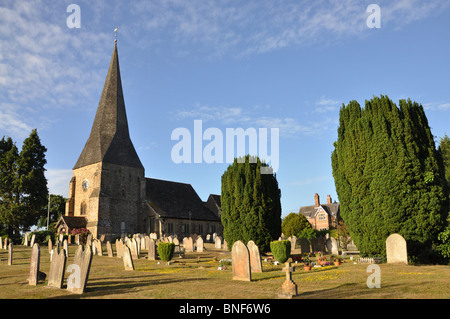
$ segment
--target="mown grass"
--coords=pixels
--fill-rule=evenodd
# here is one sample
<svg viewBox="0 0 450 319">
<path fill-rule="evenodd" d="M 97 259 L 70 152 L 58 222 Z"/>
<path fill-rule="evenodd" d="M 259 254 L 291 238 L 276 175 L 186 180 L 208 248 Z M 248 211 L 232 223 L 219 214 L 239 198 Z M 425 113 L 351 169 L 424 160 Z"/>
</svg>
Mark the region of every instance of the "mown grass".
<svg viewBox="0 0 450 319">
<path fill-rule="evenodd" d="M 14 246 L 13 266 L 7 266 L 7 250 L 0 250 L 0 299 L 49 299 L 53 298 L 84 299 L 267 299 L 278 298 L 285 276 L 281 266 L 263 262 L 263 273 L 252 274 L 252 282 L 232 281 L 231 265 L 227 270 L 218 270 L 219 260 L 231 257 L 229 252 L 214 249 L 214 245 L 206 244 L 206 251 L 201 253 L 187 253 L 185 258 L 174 257 L 171 265 L 158 261 L 145 260 L 146 251 L 141 252 L 140 259 L 134 261 L 135 271 L 125 271 L 122 260 L 116 257 L 94 256 L 86 292 L 82 295 L 73 294 L 64 289 L 47 288 L 47 281 L 42 281 L 36 286 L 30 286 L 27 281 L 30 267 L 31 247 Z M 401 265 L 381 264 L 381 288 L 368 289 L 366 281 L 370 273 L 366 272 L 368 264 L 353 264 L 349 259 L 339 266 L 329 266 L 307 272 L 303 268 L 301 263 L 297 264 L 292 278 L 298 287 L 298 299 L 321 299 L 325 298 L 340 299 L 446 299 L 450 298 L 450 267 L 441 265 Z M 50 266 L 50 257 L 46 246 L 42 246 L 41 252 L 40 270 L 48 275 Z M 70 256 L 66 265 L 72 263 L 76 245 L 69 246 Z"/>
</svg>

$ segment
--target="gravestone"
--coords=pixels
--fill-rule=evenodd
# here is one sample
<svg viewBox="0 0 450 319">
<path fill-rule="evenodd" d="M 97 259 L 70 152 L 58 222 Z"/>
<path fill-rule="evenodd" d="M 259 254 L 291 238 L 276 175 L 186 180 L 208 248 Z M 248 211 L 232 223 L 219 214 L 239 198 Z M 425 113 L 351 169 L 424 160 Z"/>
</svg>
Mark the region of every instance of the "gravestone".
<svg viewBox="0 0 450 319">
<path fill-rule="evenodd" d="M 133 260 L 132 253 L 129 247 L 125 245 L 124 244 L 123 253 L 123 257 L 122 257 L 124 265 L 124 269 L 127 270 L 134 270 L 134 265 Z"/>
<path fill-rule="evenodd" d="M 320 251 L 318 240 L 317 236 L 316 238 L 312 238 L 311 240 L 311 244 L 312 250 L 313 252 L 317 252 Z"/>
<path fill-rule="evenodd" d="M 337 240 L 333 237 L 329 237 L 326 242 L 327 252 L 333 255 L 338 255 L 339 253 L 338 244 Z"/>
<path fill-rule="evenodd" d="M 286 272 L 286 279 L 282 286 L 282 290 L 280 295 L 279 293 L 279 297 L 286 298 L 291 298 L 295 296 L 297 296 L 297 286 L 293 280 L 292 279 L 292 272 L 295 271 L 295 267 L 291 267 L 291 263 L 287 262 L 285 264 L 285 268 L 281 269 Z"/>
<path fill-rule="evenodd" d="M 209 242 L 210 242 L 211 235 L 209 234 L 207 234 L 206 237 L 206 241 Z"/>
<path fill-rule="evenodd" d="M 59 242 L 62 243 L 63 243 L 64 237 L 65 236 L 61 233 L 60 235 L 59 233 Z"/>
<path fill-rule="evenodd" d="M 92 253 L 91 247 L 86 245 L 85 250 L 81 244 L 76 251 L 74 256 L 74 260 L 73 264 L 79 267 L 70 267 L 73 265 L 69 265 L 70 269 L 74 269 L 74 273 L 68 277 L 67 290 L 73 293 L 82 294 L 85 290 L 89 276 L 90 269 L 92 261 L 93 254 Z M 68 281 L 72 279 L 72 275 L 76 276 L 75 277 L 75 283 Z"/>
<path fill-rule="evenodd" d="M 92 241 L 93 237 L 92 233 L 89 233 L 86 240 L 86 245 L 90 247 L 92 245 Z"/>
<path fill-rule="evenodd" d="M 33 247 L 35 239 L 35 234 L 33 234 L 31 238 L 30 247 Z"/>
<path fill-rule="evenodd" d="M 118 258 L 122 258 L 123 252 L 123 245 L 124 247 L 123 240 L 121 239 L 117 239 L 115 243 L 116 247 L 116 255 Z"/>
<path fill-rule="evenodd" d="M 179 246 L 180 244 L 179 243 L 179 239 L 175 237 L 173 240 L 173 243 L 176 245 L 174 246 Z"/>
<path fill-rule="evenodd" d="M 94 244 L 96 247 L 96 254 L 99 256 L 103 256 L 103 252 L 102 241 L 97 239 L 95 239 Z"/>
<path fill-rule="evenodd" d="M 106 245 L 108 256 L 109 257 L 113 257 L 113 253 L 112 246 L 110 242 L 111 241 L 107 241 Z"/>
<path fill-rule="evenodd" d="M 203 240 L 201 236 L 200 235 L 197 239 L 196 243 L 197 247 L 197 252 L 203 252 L 204 250 L 204 244 Z"/>
<path fill-rule="evenodd" d="M 386 240 L 386 251 L 387 263 L 401 263 L 408 264 L 407 244 L 405 239 L 401 235 L 397 234 L 391 234 Z"/>
<path fill-rule="evenodd" d="M 237 241 L 233 244 L 231 253 L 232 259 L 232 279 L 235 280 L 247 281 L 251 281 L 250 255 L 247 246 L 241 241 Z"/>
<path fill-rule="evenodd" d="M 3 249 L 3 243 L 1 235 L 0 238 L 0 249 Z"/>
<path fill-rule="evenodd" d="M 58 252 L 58 248 L 53 250 L 51 265 L 50 263 L 50 270 L 48 280 L 48 286 L 51 287 L 62 289 L 63 285 L 65 270 L 66 262 L 67 258 L 63 249 Z"/>
<path fill-rule="evenodd" d="M 297 240 L 296 236 L 291 236 L 289 237 L 288 238 L 288 239 L 291 243 L 291 255 L 296 246 L 296 242 Z"/>
<path fill-rule="evenodd" d="M 51 238 L 48 240 L 48 249 L 50 255 L 53 249 L 53 246 Z"/>
<path fill-rule="evenodd" d="M 326 248 L 326 241 L 324 237 L 323 236 L 319 236 L 321 237 L 318 237 L 318 247 L 319 251 L 324 252 L 325 252 Z"/>
<path fill-rule="evenodd" d="M 28 238 L 29 234 L 30 233 L 26 232 L 24 238 L 24 246 L 28 246 Z"/>
<path fill-rule="evenodd" d="M 63 249 L 65 254 L 67 258 L 69 257 L 68 242 L 66 238 L 63 243 Z"/>
<path fill-rule="evenodd" d="M 133 259 L 138 259 L 138 248 L 136 240 L 133 237 L 132 239 L 129 246 L 131 254 Z M 124 251 L 125 253 L 125 250 Z"/>
<path fill-rule="evenodd" d="M 13 263 L 13 244 L 11 243 L 9 243 L 8 248 L 8 264 L 10 267 Z"/>
<path fill-rule="evenodd" d="M 145 237 L 143 235 L 140 239 L 140 244 L 141 250 L 147 250 L 146 241 Z"/>
<path fill-rule="evenodd" d="M 39 271 L 40 263 L 40 247 L 37 243 L 32 246 L 31 260 L 30 265 L 30 272 L 28 280 L 29 281 L 29 285 L 33 285 L 36 286 L 38 282 Z"/>
<path fill-rule="evenodd" d="M 6 250 L 7 248 L 8 250 L 8 238 L 6 237 L 5 236 L 3 248 Z"/>
<path fill-rule="evenodd" d="M 222 247 L 224 250 L 228 250 L 228 245 L 226 240 L 224 238 Z"/>
<path fill-rule="evenodd" d="M 155 240 L 151 238 L 147 238 L 147 244 L 146 244 L 148 248 L 148 260 L 156 260 L 156 244 Z"/>
<path fill-rule="evenodd" d="M 220 236 L 216 236 L 214 240 L 215 240 L 215 248 L 218 249 L 222 249 L 222 241 Z"/>
<path fill-rule="evenodd" d="M 102 234 L 100 237 L 100 242 L 103 243 L 105 239 L 105 234 Z"/>
<path fill-rule="evenodd" d="M 305 238 L 300 238 L 301 253 L 303 254 L 308 253 L 310 253 L 310 242 Z"/>
<path fill-rule="evenodd" d="M 184 239 L 183 237 L 183 245 L 185 249 L 185 252 L 193 252 L 194 250 L 194 246 L 192 237 L 187 238 L 186 236 Z"/>
<path fill-rule="evenodd" d="M 260 253 L 258 246 L 252 240 L 248 242 L 247 247 L 249 252 L 250 258 L 251 272 L 256 273 L 262 273 L 262 265 Z"/>
</svg>

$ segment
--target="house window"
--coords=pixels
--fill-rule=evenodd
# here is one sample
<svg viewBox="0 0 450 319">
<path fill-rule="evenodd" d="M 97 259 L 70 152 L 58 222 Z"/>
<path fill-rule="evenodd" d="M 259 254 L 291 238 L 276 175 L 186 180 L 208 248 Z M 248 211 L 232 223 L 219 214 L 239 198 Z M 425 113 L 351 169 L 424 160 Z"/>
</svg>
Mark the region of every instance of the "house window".
<svg viewBox="0 0 450 319">
<path fill-rule="evenodd" d="M 86 215 L 87 210 L 87 206 L 85 202 L 82 202 L 81 204 L 80 211 L 80 215 Z"/>
<path fill-rule="evenodd" d="M 327 217 L 327 214 L 321 213 L 323 214 L 319 214 L 318 216 L 318 220 L 319 222 L 324 221 L 326 221 Z"/>
</svg>

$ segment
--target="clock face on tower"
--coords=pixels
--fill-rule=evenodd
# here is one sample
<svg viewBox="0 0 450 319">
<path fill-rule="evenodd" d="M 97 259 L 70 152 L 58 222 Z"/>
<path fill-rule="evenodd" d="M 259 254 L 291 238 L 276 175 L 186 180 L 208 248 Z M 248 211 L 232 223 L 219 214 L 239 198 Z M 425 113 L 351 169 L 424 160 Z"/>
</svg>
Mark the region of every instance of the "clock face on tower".
<svg viewBox="0 0 450 319">
<path fill-rule="evenodd" d="M 89 187 L 89 182 L 86 178 L 82 183 L 82 187 L 83 191 L 87 191 L 87 190 Z"/>
</svg>

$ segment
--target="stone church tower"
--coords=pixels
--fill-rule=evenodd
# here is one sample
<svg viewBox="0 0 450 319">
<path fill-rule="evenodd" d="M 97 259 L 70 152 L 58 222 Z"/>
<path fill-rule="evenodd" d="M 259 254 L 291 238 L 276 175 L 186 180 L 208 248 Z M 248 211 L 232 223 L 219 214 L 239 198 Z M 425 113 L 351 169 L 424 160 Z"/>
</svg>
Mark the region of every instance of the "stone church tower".
<svg viewBox="0 0 450 319">
<path fill-rule="evenodd" d="M 132 233 L 145 231 L 139 227 L 143 224 L 145 207 L 145 171 L 130 138 L 121 81 L 117 48 L 117 42 L 115 42 L 114 48 L 109 68 L 90 135 L 73 169 L 73 176 L 70 182 L 69 191 L 69 198 L 66 204 L 66 217 L 75 219 L 83 217 L 86 221 L 86 228 L 95 236 L 106 235 L 107 238 L 114 238 L 126 233 Z"/>
</svg>

